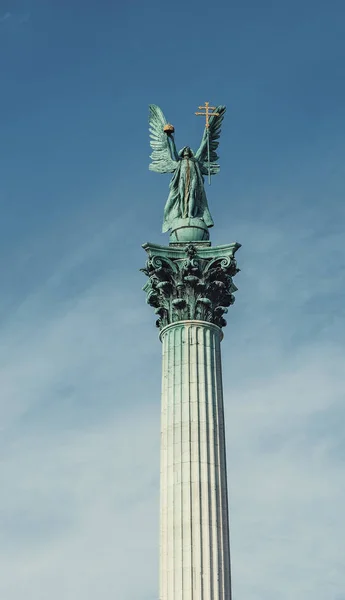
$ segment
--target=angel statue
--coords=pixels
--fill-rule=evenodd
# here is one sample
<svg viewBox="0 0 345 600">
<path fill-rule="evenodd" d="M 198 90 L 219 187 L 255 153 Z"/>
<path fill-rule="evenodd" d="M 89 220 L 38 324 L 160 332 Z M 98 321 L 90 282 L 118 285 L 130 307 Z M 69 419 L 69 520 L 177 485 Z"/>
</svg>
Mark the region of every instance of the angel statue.
<svg viewBox="0 0 345 600">
<path fill-rule="evenodd" d="M 189 146 L 184 146 L 178 153 L 175 145 L 174 136 L 174 127 L 168 123 L 161 109 L 155 105 L 150 105 L 149 124 L 151 147 L 153 151 L 150 157 L 152 161 L 148 169 L 160 173 L 174 173 L 169 186 L 170 192 L 165 207 L 162 231 L 165 232 L 172 228 L 173 222 L 177 219 L 197 218 L 202 220 L 209 229 L 214 225 L 208 206 L 204 185 L 204 176 L 217 174 L 220 168 L 217 162 L 218 158 L 217 151 L 222 123 L 226 107 L 218 106 L 215 110 L 215 114 L 209 117 L 208 125 L 205 129 L 199 149 L 195 154 Z"/>
</svg>

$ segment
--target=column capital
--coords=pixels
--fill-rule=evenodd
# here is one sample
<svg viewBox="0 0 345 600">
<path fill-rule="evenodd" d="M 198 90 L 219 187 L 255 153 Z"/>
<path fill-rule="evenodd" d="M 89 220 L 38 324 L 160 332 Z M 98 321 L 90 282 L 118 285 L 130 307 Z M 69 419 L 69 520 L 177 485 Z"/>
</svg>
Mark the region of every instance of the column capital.
<svg viewBox="0 0 345 600">
<path fill-rule="evenodd" d="M 236 242 L 231 244 L 212 247 L 209 242 L 198 242 L 194 243 L 173 243 L 168 246 L 164 246 L 148 243 L 142 245 L 148 255 L 145 268 L 140 270 L 149 278 L 143 289 L 147 295 L 147 303 L 153 307 L 158 318 L 155 325 L 161 329 L 175 322 L 192 320 L 211 323 L 221 328 L 225 326 L 226 322 L 223 316 L 235 300 L 234 293 L 237 289 L 233 282 L 233 278 L 239 270 L 234 255 L 241 245 Z"/>
</svg>

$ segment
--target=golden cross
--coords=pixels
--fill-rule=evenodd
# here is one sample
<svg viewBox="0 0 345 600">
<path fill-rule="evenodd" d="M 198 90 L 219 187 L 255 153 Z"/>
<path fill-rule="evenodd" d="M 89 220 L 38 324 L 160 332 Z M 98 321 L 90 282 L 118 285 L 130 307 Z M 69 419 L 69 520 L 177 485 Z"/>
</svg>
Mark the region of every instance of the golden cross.
<svg viewBox="0 0 345 600">
<path fill-rule="evenodd" d="M 209 127 L 209 117 L 212 116 L 219 116 L 219 113 L 213 112 L 213 111 L 217 108 L 213 106 L 209 106 L 209 102 L 205 102 L 205 106 L 199 106 L 198 108 L 201 110 L 205 110 L 205 112 L 197 112 L 194 114 L 204 116 L 206 117 L 206 129 L 210 128 Z"/>
</svg>

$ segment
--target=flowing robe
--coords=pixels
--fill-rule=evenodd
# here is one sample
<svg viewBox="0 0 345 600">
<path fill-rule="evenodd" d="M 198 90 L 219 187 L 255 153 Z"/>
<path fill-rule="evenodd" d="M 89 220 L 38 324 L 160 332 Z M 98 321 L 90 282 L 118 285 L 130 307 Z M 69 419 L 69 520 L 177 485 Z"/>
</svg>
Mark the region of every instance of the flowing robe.
<svg viewBox="0 0 345 600">
<path fill-rule="evenodd" d="M 171 227 L 173 220 L 177 218 L 202 218 L 208 228 L 214 225 L 208 206 L 207 199 L 204 187 L 204 180 L 199 163 L 194 156 L 184 157 L 181 150 L 178 161 L 178 165 L 169 186 L 170 192 L 164 210 L 163 232 L 168 231 Z"/>
</svg>

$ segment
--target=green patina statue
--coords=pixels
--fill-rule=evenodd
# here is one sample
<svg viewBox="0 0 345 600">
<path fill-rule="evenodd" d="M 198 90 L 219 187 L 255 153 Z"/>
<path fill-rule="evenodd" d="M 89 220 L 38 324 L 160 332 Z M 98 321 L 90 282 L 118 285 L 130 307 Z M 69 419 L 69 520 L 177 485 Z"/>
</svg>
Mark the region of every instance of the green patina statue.
<svg viewBox="0 0 345 600">
<path fill-rule="evenodd" d="M 175 128 L 167 122 L 161 109 L 155 105 L 150 105 L 149 125 L 150 129 L 150 143 L 153 151 L 151 155 L 152 162 L 149 166 L 150 170 L 160 173 L 173 173 L 170 185 L 170 192 L 164 210 L 163 232 L 182 227 L 183 223 L 192 226 L 196 223 L 199 228 L 205 228 L 208 237 L 207 229 L 214 225 L 208 206 L 204 185 L 204 176 L 217 174 L 220 168 L 217 162 L 218 158 L 217 151 L 222 123 L 226 106 L 217 106 L 214 113 L 207 117 L 205 131 L 198 151 L 194 153 L 189 146 L 185 146 L 178 153 L 176 148 L 173 134 Z"/>
</svg>

